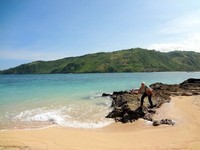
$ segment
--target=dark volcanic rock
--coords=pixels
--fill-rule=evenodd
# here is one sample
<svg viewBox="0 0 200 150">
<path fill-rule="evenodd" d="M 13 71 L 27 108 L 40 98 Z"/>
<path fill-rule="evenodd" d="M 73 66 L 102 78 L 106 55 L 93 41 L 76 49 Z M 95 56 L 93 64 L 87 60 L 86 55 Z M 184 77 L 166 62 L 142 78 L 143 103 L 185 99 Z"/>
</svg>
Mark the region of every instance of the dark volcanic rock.
<svg viewBox="0 0 200 150">
<path fill-rule="evenodd" d="M 175 125 L 175 122 L 173 120 L 169 119 L 163 119 L 159 121 L 158 120 L 154 120 L 153 122 L 153 126 L 158 126 L 162 124 L 173 125 Z"/>
<path fill-rule="evenodd" d="M 114 118 L 116 122 L 117 121 L 120 121 L 124 123 L 131 122 L 136 120 L 140 118 L 142 118 L 146 120 L 152 121 L 154 126 L 157 126 L 161 124 L 167 124 L 174 125 L 173 121 L 169 119 L 164 119 L 160 121 L 153 121 L 153 120 L 153 116 L 156 112 L 156 108 L 159 108 L 162 104 L 167 103 L 169 103 L 171 99 L 171 96 L 184 96 L 199 95 L 200 93 L 200 79 L 193 79 L 191 78 L 179 84 L 174 84 L 172 85 L 160 83 L 155 83 L 149 86 L 153 89 L 154 93 L 154 96 L 152 100 L 155 107 L 154 109 L 149 109 L 146 107 L 139 107 L 140 105 L 140 95 L 136 94 L 126 91 L 113 92 L 113 94 L 109 94 L 103 93 L 102 97 L 103 96 L 108 96 L 112 99 L 112 103 L 111 107 L 113 107 L 113 111 L 112 111 L 105 117 L 110 118 Z M 144 101 L 144 106 L 148 104 L 147 100 Z"/>
<path fill-rule="evenodd" d="M 200 92 L 200 79 L 195 79 L 191 78 L 183 82 L 179 85 L 180 87 L 181 88 L 187 91 L 188 92 L 192 92 L 190 93 L 198 92 L 196 93 Z"/>
<path fill-rule="evenodd" d="M 153 126 L 159 126 L 160 125 L 160 121 L 154 120 L 153 122 Z"/>
<path fill-rule="evenodd" d="M 115 92 L 111 95 L 110 96 L 112 99 L 112 103 L 111 107 L 113 107 L 113 111 L 112 111 L 105 117 L 108 118 L 114 118 L 116 122 L 117 121 L 120 121 L 124 123 L 131 122 L 136 120 L 140 118 L 144 118 L 144 119 L 152 121 L 153 114 L 156 112 L 155 110 L 146 108 L 147 107 L 139 107 L 140 105 L 140 99 L 137 94 L 132 94 L 128 92 L 124 92 L 120 91 L 121 92 Z"/>
<path fill-rule="evenodd" d="M 149 86 L 153 89 L 156 96 L 164 98 L 166 102 L 166 100 L 170 100 L 170 96 L 186 96 L 199 95 L 200 93 L 200 79 L 197 79 L 191 78 L 187 80 L 177 85 L 178 84 L 168 85 L 170 84 L 155 83 Z"/>
<path fill-rule="evenodd" d="M 109 94 L 103 93 L 102 96 L 102 97 L 106 97 L 111 95 Z"/>
</svg>

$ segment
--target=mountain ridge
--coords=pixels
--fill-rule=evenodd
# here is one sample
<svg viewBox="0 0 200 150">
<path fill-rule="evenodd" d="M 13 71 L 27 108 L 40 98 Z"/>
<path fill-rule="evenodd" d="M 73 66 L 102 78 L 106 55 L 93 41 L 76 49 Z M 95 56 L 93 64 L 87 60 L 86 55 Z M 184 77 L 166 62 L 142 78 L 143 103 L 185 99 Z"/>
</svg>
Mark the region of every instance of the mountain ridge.
<svg viewBox="0 0 200 150">
<path fill-rule="evenodd" d="M 130 49 L 126 49 L 110 52 L 101 52 L 74 57 L 68 57 L 56 60 L 48 61 L 36 61 L 25 64 L 20 65 L 13 68 L 7 69 L 0 72 L 2 74 L 42 74 L 65 73 L 90 73 L 123 72 L 142 72 L 165 71 L 200 71 L 200 53 L 191 51 L 180 51 L 162 52 L 154 50 L 150 50 L 139 48 L 132 48 Z"/>
</svg>

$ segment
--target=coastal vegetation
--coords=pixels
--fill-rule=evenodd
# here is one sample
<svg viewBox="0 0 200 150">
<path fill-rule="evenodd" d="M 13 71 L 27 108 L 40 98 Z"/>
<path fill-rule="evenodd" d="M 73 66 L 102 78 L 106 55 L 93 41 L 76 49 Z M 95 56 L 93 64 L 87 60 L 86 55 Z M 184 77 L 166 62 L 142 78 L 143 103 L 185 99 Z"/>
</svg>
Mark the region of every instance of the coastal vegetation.
<svg viewBox="0 0 200 150">
<path fill-rule="evenodd" d="M 191 51 L 176 51 L 166 52 L 166 53 L 154 50 L 150 50 L 139 48 L 133 48 L 131 49 L 122 50 L 111 52 L 102 52 L 75 57 L 69 57 L 57 60 L 51 61 L 37 61 L 26 64 L 23 64 L 19 66 L 5 70 L 0 72 L 2 74 L 42 74 L 63 73 L 105 73 L 110 72 L 108 73 L 115 72 L 143 72 L 166 71 L 200 71 L 200 53 L 195 52 Z"/>
</svg>

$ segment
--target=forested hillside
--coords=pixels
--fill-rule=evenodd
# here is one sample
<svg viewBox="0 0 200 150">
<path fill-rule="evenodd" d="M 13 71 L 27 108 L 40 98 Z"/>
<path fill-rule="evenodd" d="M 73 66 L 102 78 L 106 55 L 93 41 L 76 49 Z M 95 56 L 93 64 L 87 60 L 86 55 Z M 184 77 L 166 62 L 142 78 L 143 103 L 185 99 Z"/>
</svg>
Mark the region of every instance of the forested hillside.
<svg viewBox="0 0 200 150">
<path fill-rule="evenodd" d="M 121 51 L 107 52 L 108 53 L 102 52 L 93 54 L 89 54 L 82 56 L 74 57 L 70 57 L 53 61 L 37 61 L 22 65 L 2 71 L 0 72 L 3 74 L 36 74 L 59 73 L 93 73 L 116 72 L 141 72 L 164 71 L 200 71 L 200 53 L 184 51 L 174 51 L 166 53 L 161 52 L 153 50 L 149 50 L 138 48 L 134 48 L 136 49 L 120 50 Z"/>
</svg>

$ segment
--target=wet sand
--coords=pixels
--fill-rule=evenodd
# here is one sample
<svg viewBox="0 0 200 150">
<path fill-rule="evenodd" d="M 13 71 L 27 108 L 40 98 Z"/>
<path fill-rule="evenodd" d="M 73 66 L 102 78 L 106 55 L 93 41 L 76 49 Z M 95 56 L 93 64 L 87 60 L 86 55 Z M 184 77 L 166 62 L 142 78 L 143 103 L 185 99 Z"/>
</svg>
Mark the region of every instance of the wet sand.
<svg viewBox="0 0 200 150">
<path fill-rule="evenodd" d="M 133 123 L 121 124 L 123 123 L 114 123 L 106 127 L 98 129 L 86 129 L 68 128 L 54 127 L 45 129 L 35 130 L 20 130 L 0 131 L 0 150 L 4 149 L 17 150 L 23 149 L 24 150 L 67 150 L 128 150 L 139 149 L 150 150 L 154 149 L 158 150 L 177 149 L 187 149 L 196 150 L 200 149 L 200 96 L 182 97 L 172 97 L 172 101 L 163 105 L 157 112 L 154 118 L 157 119 L 166 119 L 164 118 L 172 119 L 177 123 L 173 126 L 163 125 L 156 127 L 149 124 L 145 121 L 141 119 Z"/>
</svg>

